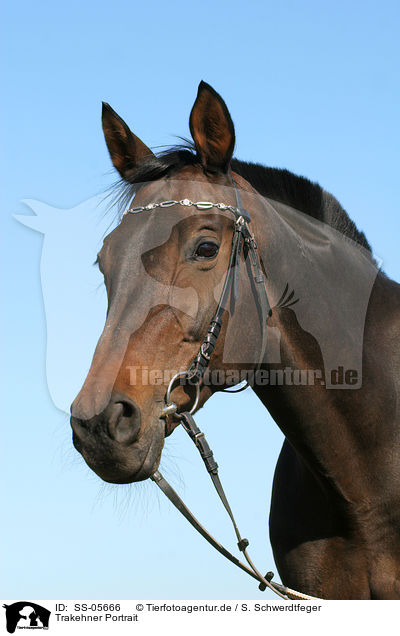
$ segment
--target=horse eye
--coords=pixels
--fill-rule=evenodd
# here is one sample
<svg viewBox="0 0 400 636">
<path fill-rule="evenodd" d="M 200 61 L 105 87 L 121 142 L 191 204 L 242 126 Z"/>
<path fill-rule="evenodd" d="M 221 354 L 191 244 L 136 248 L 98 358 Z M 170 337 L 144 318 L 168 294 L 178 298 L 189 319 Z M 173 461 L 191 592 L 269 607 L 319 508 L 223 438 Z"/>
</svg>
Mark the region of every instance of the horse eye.
<svg viewBox="0 0 400 636">
<path fill-rule="evenodd" d="M 218 245 L 212 242 L 207 241 L 202 243 L 196 248 L 195 256 L 201 258 L 211 258 L 215 257 L 218 253 L 219 249 Z"/>
</svg>

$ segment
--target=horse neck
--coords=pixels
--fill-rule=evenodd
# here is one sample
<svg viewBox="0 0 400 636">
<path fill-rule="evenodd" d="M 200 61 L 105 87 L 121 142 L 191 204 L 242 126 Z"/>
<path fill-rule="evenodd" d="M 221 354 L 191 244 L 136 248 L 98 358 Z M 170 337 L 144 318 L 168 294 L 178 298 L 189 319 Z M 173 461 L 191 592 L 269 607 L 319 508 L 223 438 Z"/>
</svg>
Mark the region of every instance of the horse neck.
<svg viewBox="0 0 400 636">
<path fill-rule="evenodd" d="M 269 411 L 296 452 L 297 456 L 326 487 L 343 501 L 348 502 L 360 501 L 371 493 L 371 484 L 374 484 L 376 497 L 382 497 L 382 490 L 390 494 L 391 489 L 387 488 L 388 480 L 398 492 L 400 484 L 395 458 L 400 454 L 400 416 L 398 407 L 400 396 L 400 287 L 380 274 L 374 284 L 366 320 L 364 338 L 362 387 L 355 390 L 327 388 L 318 384 L 295 386 L 289 382 L 294 378 L 288 373 L 285 383 L 278 385 L 255 386 L 254 390 Z M 319 356 L 318 347 L 312 335 L 302 330 L 292 310 L 283 308 L 275 318 L 281 333 L 281 370 L 290 369 L 317 370 L 323 363 Z M 263 368 L 270 373 L 278 365 L 266 364 Z M 381 466 L 380 473 L 376 474 L 376 465 Z M 382 454 L 387 458 L 383 463 Z"/>
</svg>

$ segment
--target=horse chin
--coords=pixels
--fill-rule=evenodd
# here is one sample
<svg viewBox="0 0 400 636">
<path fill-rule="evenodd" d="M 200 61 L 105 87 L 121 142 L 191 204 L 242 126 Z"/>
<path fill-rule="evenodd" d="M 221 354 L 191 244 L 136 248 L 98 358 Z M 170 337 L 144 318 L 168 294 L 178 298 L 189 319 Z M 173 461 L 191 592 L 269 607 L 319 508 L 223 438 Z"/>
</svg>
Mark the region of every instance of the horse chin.
<svg viewBox="0 0 400 636">
<path fill-rule="evenodd" d="M 77 449 L 82 455 L 88 465 L 103 481 L 116 484 L 126 484 L 146 480 L 158 469 L 164 444 L 164 421 L 157 418 L 143 433 L 135 443 L 129 446 L 113 443 L 104 444 L 100 451 L 98 442 L 92 447 L 74 442 Z"/>
</svg>

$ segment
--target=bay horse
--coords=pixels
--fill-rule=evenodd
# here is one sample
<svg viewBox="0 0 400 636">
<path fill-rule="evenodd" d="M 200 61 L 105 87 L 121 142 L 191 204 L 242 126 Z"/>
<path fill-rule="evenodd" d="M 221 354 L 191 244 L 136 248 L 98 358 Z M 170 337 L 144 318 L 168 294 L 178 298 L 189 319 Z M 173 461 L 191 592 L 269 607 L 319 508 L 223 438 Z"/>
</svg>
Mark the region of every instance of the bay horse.
<svg viewBox="0 0 400 636">
<path fill-rule="evenodd" d="M 201 81 L 189 121 L 193 143 L 155 156 L 108 104 L 103 104 L 102 124 L 109 155 L 123 182 L 129 207 L 118 226 L 106 238 L 97 260 L 104 277 L 108 298 L 107 319 L 83 387 L 70 408 L 74 445 L 89 465 L 103 480 L 114 483 L 129 483 L 147 479 L 157 472 L 165 439 L 179 423 L 179 414 L 193 409 L 193 387 L 186 381 L 172 388 L 175 410 L 165 413 L 166 369 L 184 374 L 196 360 L 215 311 L 227 271 L 235 268 L 234 282 L 221 312 L 220 334 L 207 361 L 207 374 L 197 386 L 196 410 L 216 391 L 228 388 L 240 381 L 234 372 L 281 373 L 281 381 L 292 370 L 291 381 L 253 382 L 252 388 L 286 436 L 275 471 L 270 517 L 270 540 L 282 583 L 323 599 L 400 599 L 400 286 L 376 268 L 368 242 L 336 200 L 316 184 L 285 171 L 234 160 L 235 131 L 227 106 L 211 86 Z M 270 305 L 267 317 L 261 314 L 250 263 L 251 249 L 257 252 Z M 246 249 L 236 251 L 236 261 L 232 262 L 232 232 L 247 209 L 251 217 L 251 234 L 245 236 Z M 335 377 L 325 361 L 341 355 L 360 360 L 360 373 L 338 366 Z M 264 329 L 280 335 L 274 346 L 280 360 L 270 360 L 271 344 L 262 345 Z M 309 286 L 298 299 L 298 289 L 291 289 L 293 276 L 302 276 Z M 305 327 L 306 314 L 319 325 L 314 331 Z M 301 378 L 311 370 L 319 381 L 301 382 Z M 337 375 L 347 374 L 348 386 L 337 386 Z M 137 369 L 153 370 L 153 382 Z M 352 303 L 361 287 L 364 291 L 354 307 Z M 315 280 L 306 272 L 315 271 Z"/>
</svg>

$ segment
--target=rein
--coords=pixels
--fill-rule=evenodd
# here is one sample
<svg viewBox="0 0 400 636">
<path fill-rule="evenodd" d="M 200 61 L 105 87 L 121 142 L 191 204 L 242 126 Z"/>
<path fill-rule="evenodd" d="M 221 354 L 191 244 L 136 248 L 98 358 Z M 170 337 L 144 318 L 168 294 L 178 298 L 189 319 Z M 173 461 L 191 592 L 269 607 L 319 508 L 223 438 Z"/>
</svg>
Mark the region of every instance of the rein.
<svg viewBox="0 0 400 636">
<path fill-rule="evenodd" d="M 203 527 L 176 492 L 158 470 L 149 478 L 154 481 L 170 501 L 189 522 L 206 540 L 211 545 L 228 560 L 259 582 L 259 591 L 264 591 L 267 587 L 280 597 L 286 600 L 318 600 L 318 598 L 298 592 L 272 580 L 275 574 L 270 571 L 263 576 L 253 563 L 247 551 L 249 544 L 248 538 L 242 538 L 231 509 L 218 474 L 218 465 L 215 461 L 212 450 L 209 446 L 204 434 L 197 426 L 191 414 L 187 412 L 180 414 L 180 422 L 197 448 L 205 464 L 215 488 L 231 520 L 237 539 L 238 548 L 243 554 L 250 567 L 243 563 L 221 544 Z"/>
<path fill-rule="evenodd" d="M 250 275 L 257 295 L 262 335 L 262 341 L 259 359 L 253 374 L 259 369 L 265 354 L 267 342 L 266 321 L 271 310 L 265 286 L 265 282 L 254 236 L 249 230 L 250 216 L 247 210 L 243 208 L 239 192 L 233 179 L 237 206 L 202 201 L 195 203 L 188 199 L 165 201 L 131 208 L 125 211 L 124 215 L 130 213 L 135 214 L 160 208 L 166 208 L 177 205 L 204 210 L 213 208 L 231 212 L 234 216 L 234 227 L 230 257 L 223 287 L 217 307 L 211 320 L 205 337 L 198 352 L 188 370 L 179 372 L 172 377 L 166 392 L 165 405 L 160 414 L 161 419 L 171 415 L 179 420 L 198 450 L 220 499 L 232 522 L 237 539 L 238 550 L 243 553 L 248 565 L 243 563 L 233 555 L 206 530 L 186 506 L 183 501 L 158 470 L 150 477 L 193 527 L 222 555 L 259 582 L 259 590 L 264 591 L 267 587 L 284 600 L 315 600 L 316 598 L 296 591 L 273 581 L 274 572 L 268 572 L 263 577 L 254 565 L 247 552 L 249 541 L 241 536 L 218 474 L 218 465 L 214 459 L 213 453 L 204 435 L 197 426 L 192 416 L 198 406 L 200 395 L 200 385 L 215 348 L 222 325 L 222 319 L 228 299 L 235 305 L 238 297 L 239 267 L 242 251 L 250 257 Z M 171 392 L 178 379 L 185 377 L 196 390 L 194 402 L 190 410 L 182 413 L 177 413 L 178 407 L 171 400 Z"/>
</svg>

